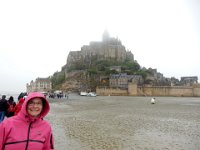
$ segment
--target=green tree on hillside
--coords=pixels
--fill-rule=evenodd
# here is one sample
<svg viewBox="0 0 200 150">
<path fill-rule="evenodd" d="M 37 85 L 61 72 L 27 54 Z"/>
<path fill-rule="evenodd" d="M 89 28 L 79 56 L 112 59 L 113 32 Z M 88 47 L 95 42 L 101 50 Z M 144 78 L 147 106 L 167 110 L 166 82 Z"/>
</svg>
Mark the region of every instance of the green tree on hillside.
<svg viewBox="0 0 200 150">
<path fill-rule="evenodd" d="M 55 89 L 59 89 L 62 84 L 65 80 L 65 75 L 63 71 L 59 72 L 55 72 L 53 75 L 52 77 L 51 75 L 52 88 Z"/>
</svg>

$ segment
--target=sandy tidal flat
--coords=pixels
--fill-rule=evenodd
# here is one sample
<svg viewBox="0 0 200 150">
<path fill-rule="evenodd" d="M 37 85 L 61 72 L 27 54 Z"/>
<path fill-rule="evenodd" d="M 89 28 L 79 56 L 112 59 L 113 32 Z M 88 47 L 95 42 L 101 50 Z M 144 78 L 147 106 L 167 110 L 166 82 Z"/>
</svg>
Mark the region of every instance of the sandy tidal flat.
<svg viewBox="0 0 200 150">
<path fill-rule="evenodd" d="M 200 98 L 156 97 L 156 104 L 150 104 L 151 97 L 140 97 L 110 96 L 87 97 L 75 95 L 70 97 L 69 101 L 65 99 L 61 100 L 50 100 L 51 110 L 46 119 L 52 124 L 55 141 L 55 149 L 58 150 L 200 150 Z"/>
</svg>

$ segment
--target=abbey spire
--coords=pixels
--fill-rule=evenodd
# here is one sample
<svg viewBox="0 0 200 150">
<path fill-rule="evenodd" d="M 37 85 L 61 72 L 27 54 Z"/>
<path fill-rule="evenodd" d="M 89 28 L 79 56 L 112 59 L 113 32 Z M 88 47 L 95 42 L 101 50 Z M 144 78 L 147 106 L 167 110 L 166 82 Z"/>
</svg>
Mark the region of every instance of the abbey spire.
<svg viewBox="0 0 200 150">
<path fill-rule="evenodd" d="M 103 34 L 102 39 L 104 41 L 108 41 L 110 38 L 110 36 L 107 30 L 108 29 L 105 29 Z"/>
</svg>

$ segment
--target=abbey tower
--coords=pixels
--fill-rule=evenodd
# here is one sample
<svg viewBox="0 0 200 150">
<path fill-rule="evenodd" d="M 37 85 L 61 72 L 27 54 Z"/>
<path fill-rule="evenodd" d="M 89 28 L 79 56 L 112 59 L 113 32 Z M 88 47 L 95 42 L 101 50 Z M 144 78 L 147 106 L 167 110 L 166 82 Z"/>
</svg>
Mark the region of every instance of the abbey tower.
<svg viewBox="0 0 200 150">
<path fill-rule="evenodd" d="M 81 63 L 85 63 L 89 61 L 91 61 L 92 58 L 95 58 L 95 60 L 114 60 L 120 62 L 122 62 L 126 60 L 126 59 L 133 60 L 133 53 L 132 55 L 131 51 L 127 51 L 124 45 L 122 45 L 121 41 L 117 38 L 110 37 L 108 32 L 105 30 L 102 37 L 102 41 L 93 41 L 88 45 L 86 45 L 82 46 L 80 51 L 70 51 L 70 52 L 67 59 L 67 66 L 69 67 L 73 64 L 78 62 Z"/>
</svg>

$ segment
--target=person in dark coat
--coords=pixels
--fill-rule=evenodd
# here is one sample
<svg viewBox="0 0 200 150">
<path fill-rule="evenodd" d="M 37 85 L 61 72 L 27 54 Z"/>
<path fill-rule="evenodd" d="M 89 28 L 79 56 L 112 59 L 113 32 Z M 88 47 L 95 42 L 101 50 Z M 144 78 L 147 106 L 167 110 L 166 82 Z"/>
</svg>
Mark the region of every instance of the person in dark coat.
<svg viewBox="0 0 200 150">
<path fill-rule="evenodd" d="M 10 117 L 14 116 L 16 103 L 15 102 L 13 96 L 10 96 L 9 100 L 8 101 L 9 107 L 7 113 L 7 115 L 5 116 Z"/>
<path fill-rule="evenodd" d="M 7 102 L 6 97 L 7 96 L 3 95 L 1 100 L 0 101 L 0 124 L 4 119 L 6 114 L 9 106 Z"/>
</svg>

